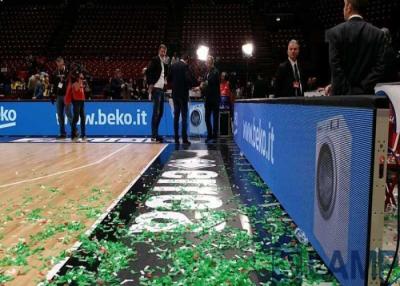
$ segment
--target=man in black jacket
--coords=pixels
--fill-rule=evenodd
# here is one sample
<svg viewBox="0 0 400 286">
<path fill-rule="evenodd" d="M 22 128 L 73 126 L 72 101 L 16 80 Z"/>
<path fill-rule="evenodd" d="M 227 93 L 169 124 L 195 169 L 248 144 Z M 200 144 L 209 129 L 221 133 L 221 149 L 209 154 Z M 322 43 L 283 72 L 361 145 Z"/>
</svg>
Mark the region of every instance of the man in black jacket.
<svg viewBox="0 0 400 286">
<path fill-rule="evenodd" d="M 277 70 L 275 77 L 275 98 L 283 97 L 287 97 L 304 96 L 304 92 L 307 85 L 307 81 L 306 76 L 302 68 L 301 64 L 299 64 L 297 59 L 299 55 L 300 45 L 296 40 L 291 40 L 288 45 L 287 55 L 288 53 L 288 59 L 280 64 Z"/>
<path fill-rule="evenodd" d="M 175 143 L 179 145 L 179 118 L 181 113 L 182 119 L 182 138 L 184 144 L 190 145 L 190 141 L 188 140 L 187 129 L 187 117 L 188 109 L 189 93 L 189 89 L 194 85 L 193 77 L 190 71 L 187 63 L 189 58 L 188 54 L 184 54 L 181 59 L 173 64 L 169 73 L 168 77 L 168 81 L 172 86 L 172 95 L 174 106 L 174 125 Z"/>
<path fill-rule="evenodd" d="M 114 77 L 111 79 L 110 88 L 112 96 L 112 99 L 120 99 L 123 97 L 121 96 L 122 88 L 126 87 L 125 86 L 125 83 L 122 77 L 122 73 L 120 69 L 116 69 L 114 73 Z"/>
<path fill-rule="evenodd" d="M 331 70 L 331 87 L 328 86 L 326 92 L 335 95 L 344 95 L 373 94 L 375 84 L 382 80 L 384 69 L 384 37 L 383 32 L 374 26 L 366 22 L 361 15 L 366 10 L 367 0 L 344 0 L 344 6 L 343 11 L 346 22 L 340 24 L 327 31 L 326 35 L 326 39 L 329 44 L 329 58 Z"/>
<path fill-rule="evenodd" d="M 72 114 L 69 106 L 65 106 L 64 99 L 66 93 L 67 83 L 68 70 L 65 65 L 64 61 L 62 57 L 57 57 L 56 62 L 57 68 L 52 78 L 53 90 L 55 97 L 58 121 L 60 130 L 60 135 L 56 138 L 61 139 L 66 139 L 65 120 L 65 115 L 66 115 L 70 124 L 72 124 Z M 53 104 L 54 102 L 53 98 L 52 100 Z"/>
<path fill-rule="evenodd" d="M 214 59 L 212 56 L 208 56 L 206 63 L 207 67 L 207 73 L 205 77 L 205 81 L 201 83 L 201 88 L 203 92 L 205 99 L 205 118 L 207 129 L 207 138 L 206 142 L 210 142 L 218 137 L 219 123 L 219 111 L 221 98 L 220 93 L 220 77 L 219 72 L 214 65 Z M 211 114 L 213 117 L 213 124 L 211 124 Z"/>
<path fill-rule="evenodd" d="M 153 103 L 152 126 L 152 141 L 155 141 L 159 143 L 163 143 L 163 139 L 158 133 L 159 126 L 163 114 L 164 104 L 164 87 L 166 83 L 165 79 L 167 74 L 167 66 L 164 62 L 165 57 L 167 52 L 167 48 L 165 45 L 161 44 L 158 51 L 158 56 L 152 59 L 149 64 L 146 71 L 146 78 L 148 86 L 149 98 Z"/>
</svg>

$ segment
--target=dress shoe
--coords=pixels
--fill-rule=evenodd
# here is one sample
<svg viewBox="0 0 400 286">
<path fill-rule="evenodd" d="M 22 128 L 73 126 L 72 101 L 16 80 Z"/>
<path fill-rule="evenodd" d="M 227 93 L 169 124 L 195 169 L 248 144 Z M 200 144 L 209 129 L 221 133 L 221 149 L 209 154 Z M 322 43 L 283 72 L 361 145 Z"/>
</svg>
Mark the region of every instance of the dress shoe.
<svg viewBox="0 0 400 286">
<path fill-rule="evenodd" d="M 65 139 L 68 137 L 64 134 L 62 135 L 60 135 L 56 137 L 57 140 L 61 139 Z"/>
<path fill-rule="evenodd" d="M 153 137 L 151 138 L 151 142 L 162 143 L 164 142 L 163 138 L 159 136 L 155 137 Z"/>
<path fill-rule="evenodd" d="M 213 138 L 207 137 L 208 138 L 204 141 L 207 143 L 211 143 L 215 140 Z"/>
</svg>

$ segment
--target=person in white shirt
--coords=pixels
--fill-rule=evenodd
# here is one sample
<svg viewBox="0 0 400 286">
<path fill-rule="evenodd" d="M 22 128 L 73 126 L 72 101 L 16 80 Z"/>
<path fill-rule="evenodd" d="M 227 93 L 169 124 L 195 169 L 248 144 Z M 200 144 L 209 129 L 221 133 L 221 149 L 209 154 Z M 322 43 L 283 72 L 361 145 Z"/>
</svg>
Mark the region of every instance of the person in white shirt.
<svg viewBox="0 0 400 286">
<path fill-rule="evenodd" d="M 163 143 L 163 138 L 159 135 L 158 131 L 160 122 L 163 115 L 164 103 L 164 88 L 166 84 L 167 69 L 167 65 L 165 63 L 165 59 L 167 51 L 167 47 L 165 45 L 161 44 L 158 51 L 158 56 L 154 57 L 150 62 L 146 70 L 146 78 L 148 86 L 149 98 L 153 103 L 152 126 L 152 141 L 155 141 L 159 143 Z"/>
</svg>

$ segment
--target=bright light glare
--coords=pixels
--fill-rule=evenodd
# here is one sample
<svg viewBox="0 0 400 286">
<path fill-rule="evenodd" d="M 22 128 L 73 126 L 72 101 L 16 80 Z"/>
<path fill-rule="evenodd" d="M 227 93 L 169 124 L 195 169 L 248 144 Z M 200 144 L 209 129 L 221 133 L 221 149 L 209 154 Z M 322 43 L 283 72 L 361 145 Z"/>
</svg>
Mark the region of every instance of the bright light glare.
<svg viewBox="0 0 400 286">
<path fill-rule="evenodd" d="M 209 48 L 206 46 L 202 45 L 198 47 L 197 51 L 197 55 L 198 59 L 202 61 L 206 61 L 209 53 Z"/>
<path fill-rule="evenodd" d="M 251 43 L 247 43 L 242 46 L 242 50 L 245 55 L 247 56 L 251 56 L 253 55 L 254 45 Z"/>
</svg>

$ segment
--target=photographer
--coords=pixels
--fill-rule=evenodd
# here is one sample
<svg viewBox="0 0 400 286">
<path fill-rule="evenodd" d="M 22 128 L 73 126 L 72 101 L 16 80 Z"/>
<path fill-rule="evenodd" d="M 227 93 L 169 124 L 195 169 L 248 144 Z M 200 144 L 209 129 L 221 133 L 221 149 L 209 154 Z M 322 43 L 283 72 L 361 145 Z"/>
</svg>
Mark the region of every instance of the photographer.
<svg viewBox="0 0 400 286">
<path fill-rule="evenodd" d="M 57 69 L 53 75 L 52 79 L 53 89 L 53 94 L 55 97 L 59 127 L 60 129 L 60 134 L 56 139 L 66 139 L 65 120 L 65 115 L 66 115 L 70 124 L 72 123 L 72 116 L 70 108 L 65 106 L 64 99 L 66 93 L 68 69 L 66 67 L 64 61 L 62 57 L 59 57 L 56 59 Z M 54 105 L 54 99 L 52 96 L 51 100 Z"/>
<path fill-rule="evenodd" d="M 80 118 L 81 133 L 80 136 L 82 141 L 86 141 L 85 124 L 85 113 L 84 109 L 85 95 L 85 86 L 84 84 L 85 78 L 82 72 L 76 71 L 71 75 L 70 84 L 69 82 L 68 86 L 65 98 L 65 104 L 69 106 L 72 102 L 73 110 L 73 114 L 72 127 L 71 138 L 74 142 L 78 139 L 79 135 L 77 129 L 77 124 Z"/>
</svg>

